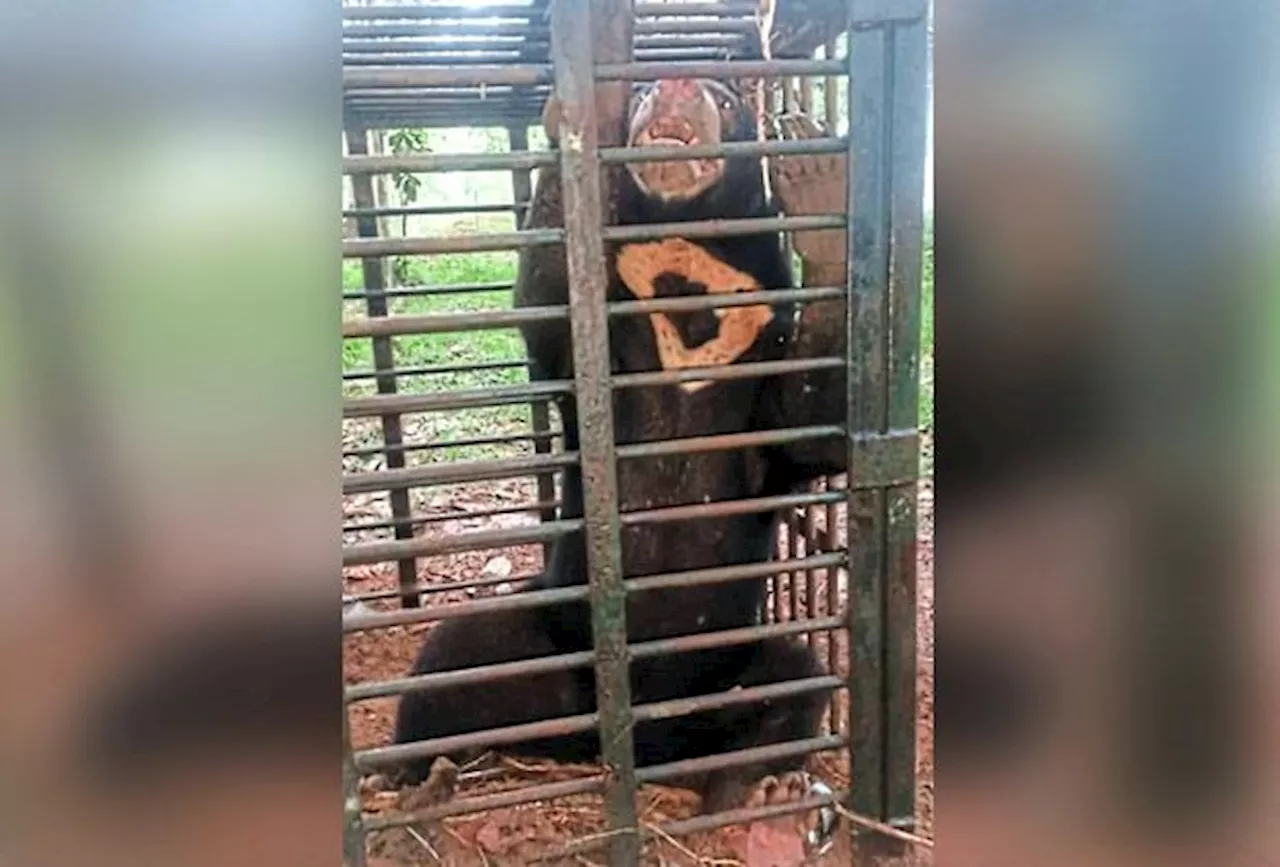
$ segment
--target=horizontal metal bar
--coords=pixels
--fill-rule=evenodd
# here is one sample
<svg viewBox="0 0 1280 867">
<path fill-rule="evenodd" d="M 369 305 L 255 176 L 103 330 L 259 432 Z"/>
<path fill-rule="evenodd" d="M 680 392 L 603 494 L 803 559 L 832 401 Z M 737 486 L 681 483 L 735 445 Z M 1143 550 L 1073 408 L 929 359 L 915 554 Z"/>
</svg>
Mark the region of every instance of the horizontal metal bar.
<svg viewBox="0 0 1280 867">
<path fill-rule="evenodd" d="M 549 397 L 572 393 L 572 380 L 553 380 L 532 382 L 515 385 L 420 394 L 385 395 L 345 398 L 343 402 L 343 417 L 360 417 L 442 411 L 523 403 L 539 397 Z"/>
<path fill-rule="evenodd" d="M 683 652 L 714 649 L 722 647 L 747 644 L 772 638 L 786 637 L 795 635 L 844 629 L 847 625 L 843 617 L 829 617 L 818 619 L 804 619 L 772 624 L 763 624 L 736 629 L 690 635 L 638 643 L 630 646 L 631 658 L 638 659 L 669 655 Z"/>
<path fill-rule="evenodd" d="M 404 591 L 375 591 L 363 594 L 343 594 L 344 604 L 357 601 L 368 601 L 395 598 L 407 593 L 422 596 L 429 596 L 481 588 L 493 588 L 503 584 L 514 585 L 529 580 L 533 575 L 516 576 L 490 577 L 460 581 L 452 581 L 441 583 L 418 584 L 409 587 Z"/>
<path fill-rule="evenodd" d="M 461 685 L 487 683 L 515 677 L 526 677 L 590 666 L 594 660 L 594 651 L 582 651 L 574 653 L 557 655 L 433 673 L 386 681 L 358 684 L 345 689 L 345 700 L 350 703 L 400 695 L 410 692 L 442 689 Z M 387 612 L 386 614 L 417 613 L 410 610 L 399 612 Z"/>
<path fill-rule="evenodd" d="M 638 20 L 634 23 L 634 34 L 660 34 L 669 35 L 694 33 L 737 34 L 749 37 L 758 35 L 758 26 L 754 20 L 743 18 L 723 18 L 677 18 Z"/>
<path fill-rule="evenodd" d="M 714 814 L 702 814 L 689 819 L 667 822 L 659 826 L 662 833 L 674 839 L 727 826 L 747 824 L 811 811 L 844 801 L 847 796 L 840 793 L 828 795 L 815 796 L 779 804 L 769 804 L 762 806 L 736 809 Z"/>
<path fill-rule="evenodd" d="M 631 578 L 625 581 L 629 594 L 662 589 L 701 586 L 739 580 L 768 577 L 790 571 L 837 567 L 843 564 L 847 558 L 841 551 L 795 559 L 777 560 Z"/>
<path fill-rule="evenodd" d="M 838 503 L 845 499 L 845 491 L 792 494 L 753 498 L 715 501 L 689 505 L 623 512 L 621 517 L 623 526 L 728 517 L 740 515 L 760 513 L 827 503 Z"/>
<path fill-rule="evenodd" d="M 727 237 L 785 231 L 807 231 L 823 229 L 843 229 L 846 224 L 845 214 L 692 221 L 685 223 L 644 224 L 605 227 L 603 233 L 606 240 L 617 241 L 631 241 L 648 240 L 670 237 L 694 238 Z"/>
<path fill-rule="evenodd" d="M 838 552 L 796 559 L 776 560 L 699 570 L 661 574 L 626 579 L 624 583 L 629 593 L 635 593 L 667 588 L 703 586 L 738 580 L 767 577 L 791 571 L 835 567 L 842 565 L 848 557 Z M 398 614 L 398 623 L 402 625 L 450 618 L 455 615 L 440 611 L 449 607 L 445 604 L 430 606 Z M 497 583 L 509 583 L 521 580 L 508 578 L 468 582 L 451 582 L 447 584 L 419 585 L 417 591 L 425 594 L 430 593 L 450 592 L 473 586 L 491 586 Z M 521 598 L 531 596 L 540 591 L 522 591 L 507 596 L 497 597 L 502 603 L 500 610 L 513 610 L 546 604 L 540 601 L 529 602 Z M 397 589 L 345 596 L 343 600 L 360 601 L 397 598 L 403 593 Z"/>
<path fill-rule="evenodd" d="M 423 487 L 529 476 L 578 464 L 577 452 L 564 452 L 555 454 L 539 454 L 486 460 L 454 461 L 405 468 L 343 474 L 342 485 L 344 495 L 396 489 Z"/>
<path fill-rule="evenodd" d="M 453 816 L 503 809 L 524 804 L 599 792 L 603 789 L 603 775 L 599 775 L 559 782 L 521 787 L 516 789 L 489 794 L 452 799 L 443 803 L 408 814 L 380 814 L 367 817 L 363 821 L 365 833 L 373 833 L 410 825 L 434 821 Z"/>
<path fill-rule="evenodd" d="M 553 428 L 546 431 L 484 437 L 460 438 L 461 439 L 421 442 L 405 442 L 345 450 L 342 457 L 354 457 L 390 453 L 472 447 L 490 445 L 511 445 L 546 438 L 562 437 L 563 431 L 559 428 Z"/>
<path fill-rule="evenodd" d="M 516 232 L 409 238 L 349 238 L 343 240 L 342 253 L 345 258 L 361 258 L 406 255 L 434 255 L 450 253 L 483 252 L 510 250 L 563 242 L 563 229 L 530 229 Z"/>
<path fill-rule="evenodd" d="M 421 609 L 402 609 L 391 611 L 344 615 L 342 623 L 343 634 L 348 634 L 385 628 L 489 614 L 501 613 L 574 601 L 585 598 L 588 592 L 586 584 L 579 586 L 533 590 L 521 590 L 511 594 L 461 602 L 440 604 Z M 410 679 L 402 679 L 380 683 L 368 683 L 350 687 L 347 696 L 349 701 L 394 695 L 406 690 L 391 688 Z"/>
<path fill-rule="evenodd" d="M 840 735 L 829 735 L 733 751 L 699 758 L 644 767 L 637 770 L 637 779 L 644 784 L 659 783 L 703 773 L 796 756 L 808 755 L 843 747 L 847 742 L 847 738 Z M 834 689 L 844 685 L 840 678 L 824 678 L 829 681 L 835 681 Z"/>
<path fill-rule="evenodd" d="M 848 74 L 847 62 L 840 59 L 794 60 L 778 59 L 766 61 L 720 61 L 689 63 L 640 63 L 600 64 L 596 66 L 596 78 L 600 81 L 644 81 L 662 78 L 757 78 L 815 76 L 839 76 Z"/>
<path fill-rule="evenodd" d="M 742 0 L 742 2 L 681 2 L 677 3 L 663 2 L 645 2 L 641 1 L 633 4 L 633 14 L 636 18 L 702 17 L 753 16 L 757 8 L 752 0 Z"/>
<path fill-rule="evenodd" d="M 359 338 L 380 335 L 388 336 L 505 328 L 529 322 L 555 321 L 568 318 L 567 305 L 476 311 L 463 314 L 439 314 L 346 319 L 343 324 L 344 338 Z M 700 295 L 612 302 L 607 305 L 608 314 L 618 316 L 690 312 L 767 304 L 800 303 L 844 298 L 844 289 L 837 287 L 816 287 L 805 289 L 772 289 L 755 292 L 727 293 L 708 293 Z"/>
<path fill-rule="evenodd" d="M 622 374 L 613 377 L 612 382 L 615 388 L 649 387 L 689 382 L 724 381 L 758 378 L 842 367 L 845 363 L 843 359 L 832 357 L 810 359 L 785 359 L 777 361 L 751 362 L 685 369 L 650 371 Z"/>
<path fill-rule="evenodd" d="M 514 170 L 533 169 L 556 164 L 559 156 L 551 151 L 517 151 L 504 153 L 461 154 L 412 153 L 343 157 L 343 174 L 352 175 L 401 172 L 441 172 Z M 822 137 L 802 140 L 769 139 L 745 142 L 724 142 L 710 145 L 621 147 L 605 148 L 600 151 L 600 161 L 608 164 L 670 161 L 724 157 L 804 155 L 844 153 L 848 144 L 842 137 Z M 495 206 L 492 210 L 510 210 L 512 206 Z"/>
<path fill-rule="evenodd" d="M 484 362 L 468 364 L 438 365 L 429 365 L 412 367 L 392 368 L 383 370 L 369 369 L 360 369 L 343 373 L 342 378 L 346 381 L 390 377 L 431 376 L 519 368 L 527 367 L 527 360 L 522 360 Z M 356 454 L 360 452 L 343 451 L 344 456 Z M 370 453 L 386 451 L 382 448 L 375 448 Z"/>
<path fill-rule="evenodd" d="M 548 64 L 524 64 L 462 67 L 408 67 L 346 68 L 342 70 L 343 89 L 368 88 L 433 87 L 467 85 L 510 85 L 514 86 L 544 84 L 552 81 L 552 67 Z"/>
<path fill-rule="evenodd" d="M 343 218 L 378 217 L 429 216 L 460 214 L 505 213 L 528 207 L 528 202 L 511 203 L 468 204 L 429 206 L 357 208 L 343 209 Z"/>
<path fill-rule="evenodd" d="M 343 339 L 417 334 L 460 333 L 465 331 L 508 329 L 527 324 L 561 320 L 567 317 L 569 307 L 563 306 L 528 307 L 470 312 L 421 315 L 407 315 L 343 319 L 342 333 Z"/>
<path fill-rule="evenodd" d="M 539 6 L 520 4 L 498 5 L 455 5 L 434 4 L 428 5 L 344 6 L 341 14 L 344 21 L 352 20 L 445 19 L 465 20 L 469 19 L 540 18 L 545 14 L 545 9 Z"/>
<path fill-rule="evenodd" d="M 841 437 L 845 432 L 840 426 L 811 426 L 810 427 L 768 430 L 741 433 L 703 436 L 617 446 L 616 453 L 619 459 L 649 458 L 669 455 L 731 450 L 780 445 L 817 439 Z"/>
<path fill-rule="evenodd" d="M 357 768 L 364 772 L 385 766 L 477 748 L 490 748 L 532 740 L 573 734 L 589 730 L 597 725 L 598 714 L 592 713 L 407 743 L 389 745 L 356 752 L 354 758 Z M 832 676 L 797 681 L 738 688 L 718 693 L 633 706 L 633 719 L 640 721 L 666 719 L 743 704 L 766 701 L 779 697 L 827 688 L 825 681 L 839 681 Z"/>
<path fill-rule="evenodd" d="M 581 531 L 582 520 L 561 520 L 523 527 L 504 528 L 500 530 L 467 532 L 440 537 L 420 537 L 411 539 L 365 543 L 342 547 L 343 567 L 454 553 L 459 551 L 503 548 L 549 541 L 569 533 Z M 463 585 L 457 584 L 444 589 L 458 589 Z"/>
<path fill-rule="evenodd" d="M 706 145 L 648 146 L 608 148 L 599 152 L 602 163 L 628 163 L 653 162 L 725 157 L 808 155 L 844 153 L 847 149 L 847 143 L 842 137 L 822 137 L 801 140 L 770 139 L 742 142 L 724 142 Z"/>
<path fill-rule="evenodd" d="M 462 684 L 488 682 L 513 677 L 555 672 L 593 665 L 594 651 L 581 651 L 572 653 L 499 663 L 355 685 L 345 691 L 343 700 L 351 702 L 394 696 L 409 692 L 445 688 Z M 746 644 L 769 639 L 846 628 L 845 620 L 839 616 L 820 619 L 805 619 L 647 641 L 628 645 L 632 660 Z M 377 612 L 343 616 L 343 634 L 442 619 L 441 615 L 430 616 L 430 611 L 406 609 L 392 612 Z M 571 601 L 585 595 L 586 587 L 535 591 L 526 591 L 497 599 L 453 604 L 477 606 L 482 602 L 490 603 L 488 611 L 517 609 Z M 536 597 L 535 601 L 520 600 L 521 604 L 514 604 L 521 596 Z M 569 591 L 583 591 L 572 596 Z M 551 593 L 560 594 L 553 599 Z"/>
<path fill-rule="evenodd" d="M 342 530 L 345 533 L 365 532 L 382 529 L 389 529 L 399 526 L 419 526 L 450 521 L 472 520 L 532 512 L 538 512 L 560 506 L 559 500 L 535 502 L 493 509 L 470 511 L 452 511 L 426 515 L 413 515 L 385 520 L 369 521 L 344 524 Z M 389 598 L 399 594 L 397 590 L 384 597 L 373 597 L 361 596 L 360 599 Z"/>
<path fill-rule="evenodd" d="M 363 300 L 373 298 L 395 298 L 441 296 L 507 291 L 512 291 L 514 287 L 513 281 L 497 281 L 486 283 L 430 286 L 422 285 L 414 285 L 374 292 L 355 291 L 343 293 L 343 300 Z"/>
<path fill-rule="evenodd" d="M 353 175 L 404 172 L 426 173 L 434 172 L 528 170 L 555 165 L 558 161 L 558 155 L 551 151 L 516 151 L 500 153 L 466 154 L 408 153 L 400 154 L 344 157 L 342 168 L 344 175 Z"/>
<path fill-rule="evenodd" d="M 611 315 L 643 315 L 662 312 L 669 313 L 679 313 L 765 304 L 804 303 L 844 298 L 846 293 L 843 287 L 816 287 L 796 289 L 769 289 L 757 292 L 709 293 L 698 295 L 634 300 L 608 303 L 607 307 Z"/>
<path fill-rule="evenodd" d="M 498 232 L 482 234 L 456 234 L 431 238 L 343 238 L 342 255 L 347 258 L 378 256 L 420 256 L 442 254 L 446 252 L 483 252 L 497 250 L 514 250 L 565 241 L 563 229 L 527 229 L 521 232 Z M 604 241 L 651 241 L 658 238 L 706 238 L 731 237 L 774 232 L 809 232 L 818 229 L 845 229 L 845 214 L 820 214 L 807 216 L 768 216 L 764 218 L 721 220 L 697 220 L 687 223 L 657 223 L 638 225 L 610 225 L 604 228 Z"/>
<path fill-rule="evenodd" d="M 343 475 L 343 494 L 352 494 L 415 487 L 422 487 L 528 476 L 576 465 L 579 459 L 575 452 L 554 453 L 472 461 L 455 461 L 405 468 L 347 473 Z M 616 451 L 619 459 L 639 459 L 674 454 L 686 454 L 754 448 L 843 436 L 843 429 L 837 426 L 814 426 L 806 428 L 783 429 L 722 435 L 715 435 L 619 446 Z"/>
</svg>

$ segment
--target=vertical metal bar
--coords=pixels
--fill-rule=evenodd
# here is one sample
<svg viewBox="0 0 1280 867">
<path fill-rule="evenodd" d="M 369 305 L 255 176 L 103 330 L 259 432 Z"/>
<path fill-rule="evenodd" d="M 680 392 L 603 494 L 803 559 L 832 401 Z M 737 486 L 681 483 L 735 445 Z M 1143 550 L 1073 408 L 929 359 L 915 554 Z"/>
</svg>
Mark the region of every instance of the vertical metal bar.
<svg viewBox="0 0 1280 867">
<path fill-rule="evenodd" d="M 836 565 L 826 569 L 827 583 L 827 599 L 828 615 L 833 616 L 837 615 L 841 608 L 843 596 L 841 592 L 841 574 L 843 570 Z M 829 504 L 826 508 L 826 533 L 827 541 L 824 553 L 834 552 L 838 547 L 837 534 L 840 518 L 838 504 Z M 841 666 L 848 664 L 849 660 L 842 654 L 840 633 L 828 633 L 828 670 L 834 674 L 840 671 Z M 831 732 L 843 732 L 844 702 L 838 699 L 831 702 Z M 835 490 L 839 487 L 838 477 L 828 477 L 825 481 L 825 486 L 828 491 Z"/>
<path fill-rule="evenodd" d="M 847 306 L 848 347 L 848 434 L 887 430 L 887 385 L 886 381 L 888 276 L 888 199 L 889 179 L 886 104 L 890 78 L 885 29 L 858 30 L 852 23 L 855 4 L 851 4 L 848 34 L 849 194 L 849 270 L 850 302 Z M 851 776 L 850 809 L 885 820 L 885 668 L 884 664 L 886 499 L 883 489 L 853 493 L 848 500 L 850 679 Z M 856 470 L 854 442 L 850 440 L 849 466 L 851 481 Z"/>
<path fill-rule="evenodd" d="M 791 621 L 797 621 L 802 617 L 800 588 L 802 582 L 803 570 L 787 572 L 789 591 L 789 615 Z M 788 535 L 788 553 L 790 558 L 794 560 L 803 556 L 801 552 L 799 520 L 796 510 L 793 508 L 788 510 L 786 523 Z"/>
<path fill-rule="evenodd" d="M 365 837 L 362 814 L 362 806 L 359 789 L 359 775 L 355 767 L 349 729 L 349 710 L 343 707 L 342 781 L 344 802 L 343 817 L 343 867 L 365 867 Z"/>
<path fill-rule="evenodd" d="M 824 81 L 824 106 L 827 135 L 834 135 L 838 134 L 839 116 L 839 98 L 838 94 L 839 80 L 836 76 L 827 76 Z M 837 51 L 837 39 L 833 37 L 825 44 L 825 58 L 830 59 L 835 58 Z"/>
<path fill-rule="evenodd" d="M 604 129 L 598 128 L 596 91 L 593 80 L 594 51 L 600 50 L 603 62 L 631 54 L 631 3 L 618 0 L 555 0 L 552 7 L 552 51 L 556 93 L 562 108 L 559 133 L 575 388 L 580 430 L 586 432 L 579 447 L 595 653 L 595 679 L 606 787 L 605 796 L 612 834 L 609 859 L 612 867 L 636 867 L 639 849 L 626 624 L 612 405 L 609 335 L 605 302 L 608 280 L 602 228 L 606 219 L 598 149 L 602 141 L 621 140 L 626 90 L 602 88 L 600 104 Z"/>
<path fill-rule="evenodd" d="M 369 257 L 362 260 L 366 313 L 371 318 L 387 316 L 386 281 L 382 258 Z M 380 417 L 384 443 L 388 448 L 384 451 L 387 469 L 402 469 L 405 465 L 405 451 L 396 447 L 403 443 L 401 419 L 398 414 L 387 414 Z M 414 526 L 408 521 L 411 513 L 408 489 L 390 491 L 390 506 L 395 523 L 394 535 L 397 540 L 412 539 Z M 414 589 L 417 583 L 416 559 L 408 558 L 398 562 L 398 582 L 402 592 L 400 598 L 402 607 L 413 608 L 420 606 L 420 596 Z M 370 209 L 376 207 L 372 175 L 354 175 L 352 179 L 353 202 L 357 209 Z M 372 337 L 373 362 L 375 371 L 391 371 L 395 365 L 392 338 L 384 336 Z M 348 152 L 355 157 L 369 154 L 368 129 L 345 129 Z M 356 221 L 358 237 L 377 237 L 379 233 L 379 220 L 373 216 L 359 216 Z M 378 394 L 393 394 L 397 392 L 397 378 L 388 374 L 375 378 Z"/>
<path fill-rule="evenodd" d="M 550 403 L 541 399 L 530 404 L 532 428 L 535 435 L 533 442 L 535 454 L 549 454 L 552 450 L 553 440 L 552 436 L 536 436 L 550 431 Z M 512 173 L 512 187 L 516 228 L 523 228 L 526 211 L 533 195 L 531 171 L 527 169 L 514 169 Z M 536 481 L 538 502 L 549 503 L 556 501 L 555 472 L 546 472 L 538 475 Z M 508 127 L 508 151 L 528 151 L 528 128 L 522 124 L 515 124 Z M 540 519 L 544 522 L 556 521 L 556 510 L 553 505 L 540 511 Z M 543 544 L 544 564 L 549 558 L 551 541 Z"/>
<path fill-rule="evenodd" d="M 836 135 L 839 131 L 840 98 L 839 93 L 839 76 L 827 76 L 823 82 L 824 111 L 827 135 Z M 834 566 L 826 570 L 828 615 L 835 616 L 844 604 L 847 614 L 853 609 L 841 586 L 847 570 Z M 843 637 L 837 632 L 828 635 L 828 670 L 835 674 L 847 665 L 846 676 L 852 676 L 853 662 L 848 651 L 850 644 L 848 637 Z M 837 700 L 831 701 L 830 726 L 833 733 L 847 733 L 848 722 L 846 708 L 853 703 L 852 693 L 846 693 L 848 705 L 837 694 Z M 837 528 L 840 524 L 840 506 L 833 503 L 826 507 L 827 552 L 836 550 L 838 546 Z M 828 37 L 823 53 L 825 58 L 834 59 L 837 55 L 837 30 Z M 838 476 L 825 479 L 826 490 L 838 489 L 840 482 Z M 851 539 L 846 538 L 846 543 L 852 551 Z M 849 377 L 849 386 L 852 390 L 853 377 Z M 848 171 L 851 179 L 853 170 L 851 165 Z M 852 347 L 852 340 L 847 346 Z"/>
<path fill-rule="evenodd" d="M 890 190 L 891 260 L 890 289 L 892 312 L 889 423 L 894 430 L 919 427 L 919 368 L 921 319 L 924 171 L 926 154 L 929 54 L 927 20 L 891 30 L 889 46 L 892 60 L 892 97 L 889 130 L 892 167 Z M 886 798 L 888 818 L 898 824 L 914 823 L 915 809 L 916 720 L 917 516 L 917 484 L 893 489 L 889 495 L 886 671 L 888 683 L 886 738 Z"/>
</svg>

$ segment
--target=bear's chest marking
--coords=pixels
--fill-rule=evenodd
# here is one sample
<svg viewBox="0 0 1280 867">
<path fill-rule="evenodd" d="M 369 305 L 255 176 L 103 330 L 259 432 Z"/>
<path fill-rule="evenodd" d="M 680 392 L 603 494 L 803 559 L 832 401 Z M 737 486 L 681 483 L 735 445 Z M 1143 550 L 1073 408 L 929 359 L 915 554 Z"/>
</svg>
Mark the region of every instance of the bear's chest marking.
<svg viewBox="0 0 1280 867">
<path fill-rule="evenodd" d="M 704 249 L 683 239 L 669 238 L 659 241 L 624 245 L 618 253 L 616 265 L 619 278 L 635 297 L 643 299 L 711 293 L 718 294 L 761 291 L 762 287 L 753 277 L 716 258 Z M 665 312 L 649 314 L 661 367 L 666 371 L 731 364 L 748 351 L 775 315 L 768 305 L 750 305 L 686 314 L 684 333 Z M 712 383 L 703 380 L 681 383 L 680 388 L 692 394 Z"/>
</svg>

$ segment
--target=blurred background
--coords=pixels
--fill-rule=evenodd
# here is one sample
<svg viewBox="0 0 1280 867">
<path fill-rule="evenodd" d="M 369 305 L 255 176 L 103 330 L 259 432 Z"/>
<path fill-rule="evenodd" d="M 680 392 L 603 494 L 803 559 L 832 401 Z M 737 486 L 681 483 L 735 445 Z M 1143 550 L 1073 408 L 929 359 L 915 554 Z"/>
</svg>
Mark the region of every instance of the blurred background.
<svg viewBox="0 0 1280 867">
<path fill-rule="evenodd" d="M 1280 171 L 1274 10 L 1236 0 L 1189 4 L 976 0 L 937 5 L 935 33 L 937 316 L 937 656 L 943 772 L 937 795 L 937 860 L 952 866 L 1280 864 L 1280 728 L 1271 723 L 1280 684 L 1276 443 Z M 340 858 L 339 551 L 339 278 L 339 6 L 292 0 L 167 4 L 0 1 L 0 648 L 0 859 L 13 864 L 315 864 Z"/>
</svg>

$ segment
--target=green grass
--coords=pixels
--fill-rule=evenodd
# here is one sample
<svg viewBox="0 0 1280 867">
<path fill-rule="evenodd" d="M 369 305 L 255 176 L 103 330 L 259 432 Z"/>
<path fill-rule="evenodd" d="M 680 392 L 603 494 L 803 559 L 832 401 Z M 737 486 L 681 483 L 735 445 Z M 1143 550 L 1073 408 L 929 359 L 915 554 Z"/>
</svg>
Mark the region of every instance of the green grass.
<svg viewBox="0 0 1280 867">
<path fill-rule="evenodd" d="M 472 365 L 498 361 L 520 361 L 526 353 L 518 329 L 504 329 L 445 334 L 415 335 L 391 338 L 396 367 Z M 515 278 L 516 258 L 514 253 L 475 253 L 399 259 L 401 282 L 407 285 L 445 286 L 511 281 Z M 527 404 L 424 414 L 412 439 L 456 440 L 513 433 L 530 428 L 530 411 Z M 923 430 L 933 432 L 933 345 L 934 273 L 932 224 L 926 226 L 921 305 L 921 360 L 920 423 Z M 523 366 L 404 377 L 398 381 L 404 393 L 438 392 L 516 384 L 527 381 L 527 370 Z M 388 306 L 392 315 L 413 315 L 507 309 L 513 304 L 510 290 L 391 299 Z M 513 453 L 509 447 L 471 446 L 440 449 L 423 453 L 428 461 L 470 459 Z M 343 367 L 346 372 L 373 369 L 372 340 L 352 339 L 343 342 Z M 348 292 L 360 289 L 364 281 L 359 261 L 346 261 L 343 270 L 343 286 Z M 354 397 L 376 393 L 371 379 L 346 382 L 344 393 Z M 344 314 L 349 317 L 363 316 L 363 301 L 346 301 Z M 932 468 L 931 448 L 925 454 L 926 470 Z"/>
</svg>

